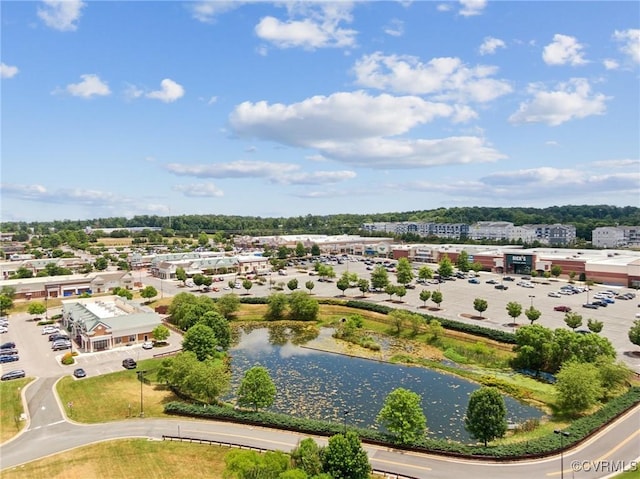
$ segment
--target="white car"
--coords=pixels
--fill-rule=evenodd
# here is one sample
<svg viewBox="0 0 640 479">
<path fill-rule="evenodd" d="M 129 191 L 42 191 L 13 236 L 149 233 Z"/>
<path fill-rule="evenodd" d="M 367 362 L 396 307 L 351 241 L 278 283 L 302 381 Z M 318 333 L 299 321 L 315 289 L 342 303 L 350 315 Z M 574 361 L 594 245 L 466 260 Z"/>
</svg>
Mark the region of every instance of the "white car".
<svg viewBox="0 0 640 479">
<path fill-rule="evenodd" d="M 153 347 L 153 343 L 150 341 L 146 341 L 142 344 L 142 348 L 145 349 L 152 349 Z"/>
<path fill-rule="evenodd" d="M 548 295 L 550 297 L 559 298 L 562 296 L 559 293 L 555 292 L 549 292 Z"/>
<path fill-rule="evenodd" d="M 60 332 L 60 330 L 58 327 L 52 326 L 44 326 L 42 330 L 42 335 L 46 335 Z"/>
<path fill-rule="evenodd" d="M 3 334 L 8 332 L 8 328 L 3 326 L 0 326 L 0 334 Z"/>
</svg>

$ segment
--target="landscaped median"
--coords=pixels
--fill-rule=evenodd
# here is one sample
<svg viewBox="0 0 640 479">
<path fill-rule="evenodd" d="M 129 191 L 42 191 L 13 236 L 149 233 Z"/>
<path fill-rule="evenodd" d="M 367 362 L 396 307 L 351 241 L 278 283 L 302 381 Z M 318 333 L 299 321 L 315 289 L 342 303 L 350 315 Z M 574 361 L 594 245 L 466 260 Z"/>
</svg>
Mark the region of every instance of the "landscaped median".
<svg viewBox="0 0 640 479">
<path fill-rule="evenodd" d="M 24 411 L 21 394 L 24 389 L 34 378 L 24 378 L 0 383 L 0 443 L 3 443 L 21 431 L 25 426 Z"/>
</svg>

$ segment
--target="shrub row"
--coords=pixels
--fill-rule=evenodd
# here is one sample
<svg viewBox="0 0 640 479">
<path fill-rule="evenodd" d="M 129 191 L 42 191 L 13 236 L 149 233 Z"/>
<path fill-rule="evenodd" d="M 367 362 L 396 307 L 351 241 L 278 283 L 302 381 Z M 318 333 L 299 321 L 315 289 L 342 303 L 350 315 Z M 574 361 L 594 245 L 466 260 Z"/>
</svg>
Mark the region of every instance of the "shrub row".
<svg viewBox="0 0 640 479">
<path fill-rule="evenodd" d="M 497 330 L 473 324 L 469 324 L 425 314 L 417 313 L 424 317 L 426 321 L 437 320 L 444 328 L 470 334 L 505 343 L 512 344 L 516 344 L 516 339 L 514 334 L 509 332 Z M 394 308 L 379 304 L 362 301 L 351 300 L 343 303 L 346 306 L 354 308 L 366 310 L 383 314 L 388 314 L 394 310 Z"/>
<path fill-rule="evenodd" d="M 449 440 L 426 438 L 410 448 L 395 444 L 392 438 L 377 430 L 349 427 L 357 432 L 364 441 L 372 443 L 415 451 L 461 457 L 482 457 L 509 460 L 520 458 L 542 457 L 557 452 L 561 445 L 559 435 L 552 433 L 539 438 L 524 442 L 494 446 L 469 445 Z M 228 406 L 217 406 L 171 402 L 165 405 L 165 413 L 193 417 L 220 420 L 276 428 L 304 433 L 330 436 L 344 431 L 344 426 L 338 423 L 294 417 L 282 414 L 264 411 L 254 412 L 234 409 Z M 571 435 L 562 441 L 565 447 L 582 441 L 640 402 L 640 387 L 634 387 L 624 394 L 610 401 L 594 414 L 576 420 L 565 430 Z"/>
</svg>

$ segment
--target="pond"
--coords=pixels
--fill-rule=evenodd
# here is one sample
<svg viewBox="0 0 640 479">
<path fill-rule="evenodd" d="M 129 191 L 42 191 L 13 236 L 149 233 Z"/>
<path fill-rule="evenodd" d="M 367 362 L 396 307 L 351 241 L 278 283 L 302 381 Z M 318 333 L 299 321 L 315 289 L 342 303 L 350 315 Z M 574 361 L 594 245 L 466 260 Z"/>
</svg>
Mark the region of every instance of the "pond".
<svg viewBox="0 0 640 479">
<path fill-rule="evenodd" d="M 242 332 L 238 344 L 231 349 L 232 381 L 232 392 L 235 393 L 243 375 L 250 368 L 257 365 L 265 367 L 274 381 L 277 391 L 275 403 L 269 410 L 299 417 L 328 420 L 366 428 L 376 428 L 375 419 L 389 393 L 399 387 L 414 391 L 421 396 L 430 436 L 466 442 L 470 439 L 465 429 L 463 417 L 466 411 L 469 396 L 479 385 L 458 377 L 425 368 L 393 364 L 320 351 L 303 347 L 296 341 L 286 340 L 279 336 L 274 340 L 274 334 L 264 327 L 248 332 Z M 531 418 L 541 418 L 544 413 L 539 409 L 520 403 L 511 397 L 505 396 L 509 422 L 518 423 Z"/>
</svg>

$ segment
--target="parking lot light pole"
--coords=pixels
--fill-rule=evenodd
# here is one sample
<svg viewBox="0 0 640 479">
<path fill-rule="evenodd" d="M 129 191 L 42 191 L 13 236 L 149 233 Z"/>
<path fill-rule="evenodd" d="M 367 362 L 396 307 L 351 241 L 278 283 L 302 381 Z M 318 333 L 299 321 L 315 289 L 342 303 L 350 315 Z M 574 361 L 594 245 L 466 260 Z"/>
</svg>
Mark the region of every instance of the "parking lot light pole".
<svg viewBox="0 0 640 479">
<path fill-rule="evenodd" d="M 563 442 L 564 437 L 569 437 L 570 433 L 560 430 L 554 430 L 554 433 L 560 435 L 560 455 L 561 463 L 560 468 L 561 466 L 560 475 L 561 479 L 563 479 L 563 475 L 564 469 L 563 459 L 564 441 Z"/>
<path fill-rule="evenodd" d="M 528 296 L 530 299 L 530 308 L 533 309 L 533 300 L 535 297 L 535 295 L 530 295 Z"/>
<path fill-rule="evenodd" d="M 140 381 L 140 418 L 144 418 L 143 396 L 143 389 L 144 375 L 147 371 L 137 371 L 138 380 Z"/>
</svg>

